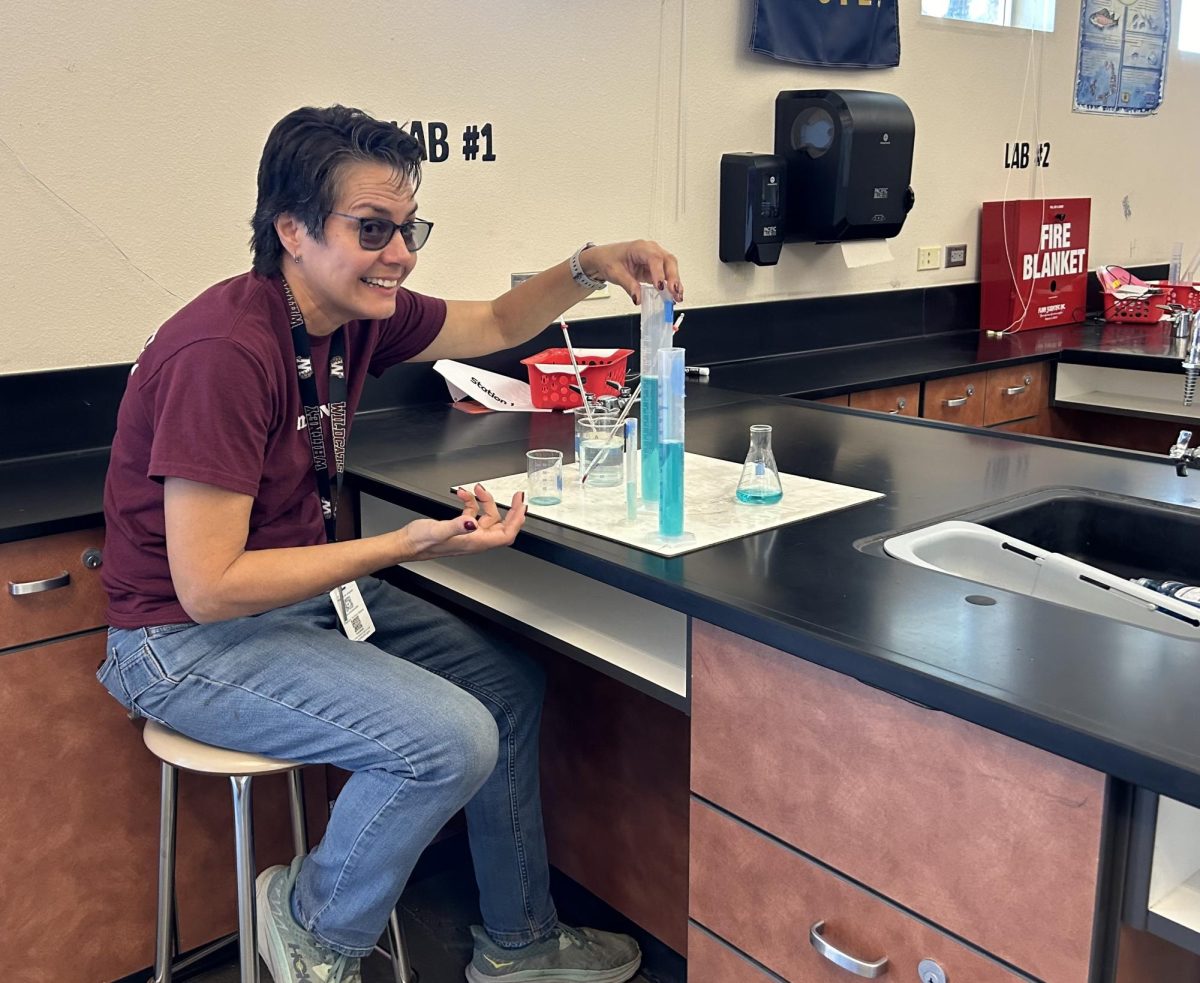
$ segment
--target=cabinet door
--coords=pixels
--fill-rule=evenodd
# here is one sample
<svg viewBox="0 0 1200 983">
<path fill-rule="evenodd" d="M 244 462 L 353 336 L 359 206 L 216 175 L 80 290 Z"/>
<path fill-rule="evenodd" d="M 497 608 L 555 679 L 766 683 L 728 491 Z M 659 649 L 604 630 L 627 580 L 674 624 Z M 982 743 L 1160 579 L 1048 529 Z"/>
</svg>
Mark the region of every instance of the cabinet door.
<svg viewBox="0 0 1200 983">
<path fill-rule="evenodd" d="M 971 426 L 982 426 L 984 418 L 986 373 L 978 372 L 924 382 L 924 392 L 922 416 L 930 419 Z"/>
<path fill-rule="evenodd" d="M 888 414 L 917 417 L 920 399 L 920 383 L 867 390 L 850 394 L 849 401 L 850 407 Z"/>
<path fill-rule="evenodd" d="M 1048 406 L 1047 374 L 1047 363 L 1034 363 L 989 370 L 987 374 L 984 425 L 989 426 L 1036 416 Z"/>
<path fill-rule="evenodd" d="M 774 983 L 777 978 L 762 970 L 731 948 L 693 924 L 688 929 L 688 944 L 687 983 Z"/>
<path fill-rule="evenodd" d="M 692 791 L 1025 971 L 1057 983 L 1087 981 L 1097 891 L 1105 786 L 1103 774 L 948 715 L 912 704 L 796 657 L 693 620 L 692 645 Z"/>
<path fill-rule="evenodd" d="M 83 561 L 85 550 L 102 548 L 103 530 L 94 529 L 67 533 L 0 545 L 0 650 L 98 627 L 105 623 L 106 598 L 100 580 L 100 570 L 86 567 Z M 63 586 L 30 594 L 12 596 L 10 584 L 26 585 L 59 579 L 63 582 Z"/>
<path fill-rule="evenodd" d="M 824 921 L 821 938 L 840 952 L 868 964 L 887 958 L 886 978 L 904 981 L 918 979 L 918 965 L 924 958 L 936 961 L 949 980 L 976 983 L 1013 983 L 1022 978 L 920 920 L 695 799 L 691 814 L 691 917 L 785 979 L 807 983 L 842 983 L 853 976 L 814 948 L 809 939 L 810 928 Z M 720 977 L 720 981 L 757 978 L 744 969 L 741 976 Z M 689 949 L 689 968 L 697 954 Z"/>
<path fill-rule="evenodd" d="M 18 959 L 23 983 L 99 983 L 126 975 L 153 962 L 159 784 L 157 763 L 143 746 L 139 729 L 93 678 L 106 646 L 103 631 L 62 641 L 0 655 L 0 748 L 5 749 L 4 788 L 0 803 L 0 918 L 7 949 Z"/>
<path fill-rule="evenodd" d="M 94 633 L 0 654 L 0 745 L 5 755 L 0 814 L 0 936 L 19 962 L 21 983 L 102 983 L 141 970 L 153 963 L 161 765 L 142 743 L 141 722 L 133 722 L 94 678 L 105 651 L 105 632 Z M 180 772 L 176 875 L 181 950 L 189 950 L 236 929 L 235 875 L 231 794 L 228 780 Z M 292 853 L 285 777 L 277 775 L 255 779 L 253 792 L 258 867 L 287 861 Z M 309 806 L 323 800 L 323 769 L 309 770 Z"/>
</svg>

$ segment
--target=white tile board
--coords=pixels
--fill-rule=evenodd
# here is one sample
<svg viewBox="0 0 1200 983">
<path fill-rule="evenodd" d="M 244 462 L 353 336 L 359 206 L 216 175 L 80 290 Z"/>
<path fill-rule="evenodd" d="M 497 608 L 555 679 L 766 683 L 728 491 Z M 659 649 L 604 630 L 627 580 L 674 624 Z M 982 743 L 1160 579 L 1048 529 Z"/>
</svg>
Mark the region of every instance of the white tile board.
<svg viewBox="0 0 1200 983">
<path fill-rule="evenodd" d="M 642 505 L 634 522 L 628 521 L 624 486 L 606 488 L 580 487 L 576 464 L 564 465 L 564 496 L 561 504 L 550 506 L 528 505 L 529 514 L 663 556 L 673 556 L 884 497 L 881 493 L 784 473 L 780 474 L 784 498 L 774 505 L 747 505 L 736 500 L 735 493 L 743 464 L 685 453 L 685 535 L 677 540 L 664 540 L 658 533 L 658 513 Z M 526 474 L 519 473 L 479 481 L 502 504 L 507 504 L 515 493 L 527 490 Z M 474 480 L 463 486 L 474 487 Z"/>
</svg>

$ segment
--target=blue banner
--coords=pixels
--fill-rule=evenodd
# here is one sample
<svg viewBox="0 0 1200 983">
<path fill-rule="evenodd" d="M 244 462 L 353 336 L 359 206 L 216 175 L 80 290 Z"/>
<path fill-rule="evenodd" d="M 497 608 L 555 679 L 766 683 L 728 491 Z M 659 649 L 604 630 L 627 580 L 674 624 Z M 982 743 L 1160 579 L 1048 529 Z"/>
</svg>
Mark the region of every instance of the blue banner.
<svg viewBox="0 0 1200 983">
<path fill-rule="evenodd" d="M 873 68 L 894 67 L 899 64 L 900 52 L 897 0 L 755 0 L 755 11 L 750 46 L 753 51 L 784 61 L 816 66 Z"/>
</svg>

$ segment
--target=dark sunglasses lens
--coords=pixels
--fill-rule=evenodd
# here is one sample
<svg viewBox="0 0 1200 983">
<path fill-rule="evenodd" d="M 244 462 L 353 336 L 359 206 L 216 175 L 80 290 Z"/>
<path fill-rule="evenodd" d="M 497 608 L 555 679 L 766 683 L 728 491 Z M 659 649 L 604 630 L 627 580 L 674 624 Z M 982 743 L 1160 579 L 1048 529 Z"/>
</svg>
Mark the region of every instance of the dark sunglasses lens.
<svg viewBox="0 0 1200 983">
<path fill-rule="evenodd" d="M 391 222 L 383 220 L 369 219 L 360 222 L 360 247 L 369 250 L 379 250 L 384 248 L 391 239 L 396 227 Z"/>
<path fill-rule="evenodd" d="M 400 226 L 407 249 L 414 252 L 422 248 L 427 241 L 433 224 L 419 219 Z"/>
</svg>

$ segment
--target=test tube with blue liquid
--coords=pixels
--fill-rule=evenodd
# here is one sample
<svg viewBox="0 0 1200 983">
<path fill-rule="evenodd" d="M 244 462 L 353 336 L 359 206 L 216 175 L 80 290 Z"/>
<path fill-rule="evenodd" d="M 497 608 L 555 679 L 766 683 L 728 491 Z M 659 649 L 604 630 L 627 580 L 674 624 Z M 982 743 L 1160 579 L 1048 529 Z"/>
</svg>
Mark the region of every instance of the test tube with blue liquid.
<svg viewBox="0 0 1200 983">
<path fill-rule="evenodd" d="M 684 535 L 684 446 L 685 352 L 683 348 L 670 347 L 660 350 L 658 372 L 659 392 L 658 396 L 659 440 L 658 455 L 659 473 L 659 532 L 664 537 L 672 538 Z M 646 457 L 644 445 L 643 462 Z"/>
<path fill-rule="evenodd" d="M 672 346 L 672 329 L 674 317 L 674 304 L 670 294 L 643 283 L 641 293 L 640 375 L 642 415 L 641 422 L 641 475 L 642 481 L 641 496 L 644 503 L 653 504 L 659 502 L 659 352 Z"/>
</svg>

